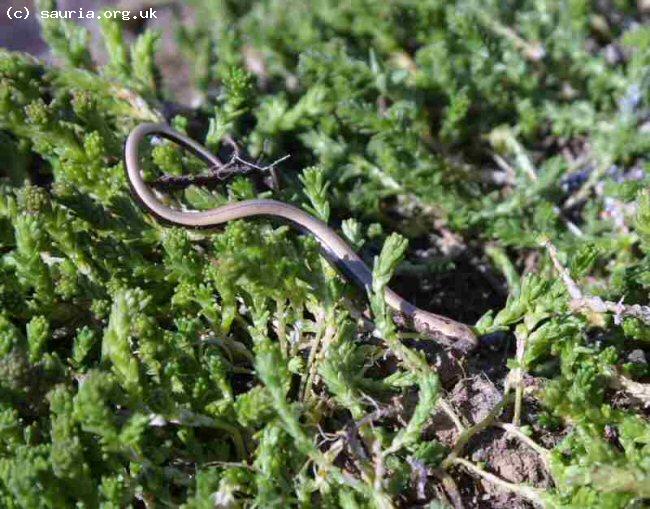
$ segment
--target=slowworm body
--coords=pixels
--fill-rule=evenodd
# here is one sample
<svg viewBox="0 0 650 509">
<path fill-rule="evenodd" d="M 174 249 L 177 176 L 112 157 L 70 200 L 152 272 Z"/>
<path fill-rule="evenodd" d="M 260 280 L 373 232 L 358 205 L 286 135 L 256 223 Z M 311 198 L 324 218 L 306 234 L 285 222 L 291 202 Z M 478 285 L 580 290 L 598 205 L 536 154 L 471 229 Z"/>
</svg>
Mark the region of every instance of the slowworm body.
<svg viewBox="0 0 650 509">
<path fill-rule="evenodd" d="M 139 203 L 160 220 L 176 225 L 192 228 L 206 228 L 215 227 L 234 220 L 260 216 L 277 218 L 297 226 L 315 237 L 319 242 L 327 258 L 366 292 L 372 286 L 372 271 L 346 242 L 325 223 L 295 206 L 279 201 L 264 199 L 254 199 L 228 204 L 205 211 L 187 211 L 171 208 L 162 202 L 143 178 L 139 162 L 139 147 L 144 138 L 151 135 L 157 135 L 172 140 L 203 159 L 215 168 L 222 166 L 221 161 L 204 147 L 165 124 L 142 124 L 132 131 L 126 142 L 125 149 L 126 172 L 133 192 Z M 462 351 L 468 351 L 477 345 L 477 338 L 471 327 L 443 316 L 423 310 L 408 302 L 391 289 L 386 289 L 385 296 L 387 305 L 408 325 L 442 343 Z"/>
</svg>

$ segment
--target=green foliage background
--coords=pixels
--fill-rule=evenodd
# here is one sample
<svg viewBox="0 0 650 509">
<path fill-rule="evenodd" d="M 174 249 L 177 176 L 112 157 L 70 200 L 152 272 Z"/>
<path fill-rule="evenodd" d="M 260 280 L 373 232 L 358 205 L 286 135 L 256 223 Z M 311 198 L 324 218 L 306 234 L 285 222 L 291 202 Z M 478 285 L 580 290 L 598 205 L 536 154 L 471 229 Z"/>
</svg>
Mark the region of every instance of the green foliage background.
<svg viewBox="0 0 650 509">
<path fill-rule="evenodd" d="M 545 428 L 565 437 L 552 451 L 540 451 L 555 481 L 552 489 L 502 484 L 528 502 L 553 507 L 640 507 L 650 496 L 650 428 L 646 416 L 648 364 L 629 361 L 629 351 L 649 348 L 650 323 L 625 313 L 577 308 L 542 245 L 549 240 L 586 295 L 647 306 L 650 283 L 650 200 L 647 156 L 650 145 L 650 29 L 636 2 L 568 0 L 239 1 L 194 2 L 196 23 L 177 26 L 178 49 L 190 59 L 201 104 L 191 111 L 176 109 L 155 65 L 157 33 L 146 31 L 129 45 L 118 22 L 103 19 L 101 27 L 109 62 L 98 67 L 89 53 L 87 31 L 71 22 L 43 20 L 43 34 L 61 64 L 49 67 L 22 53 L 0 52 L 0 504 L 4 507 L 238 507 L 387 507 L 417 503 L 438 507 L 432 490 L 416 497 L 418 471 L 429 472 L 429 484 L 463 469 L 480 478 L 491 466 L 470 464 L 463 447 L 482 427 L 467 421 L 452 450 L 425 433 L 437 408 L 450 408 L 424 341 L 404 340 L 379 296 L 406 253 L 404 237 L 432 245 L 429 234 L 443 230 L 454 234 L 507 281 L 509 296 L 503 308 L 487 312 L 476 325 L 480 333 L 515 337 L 520 347 L 509 363 L 512 378 L 525 371 L 541 381 L 540 388 L 525 398 L 541 408 L 519 433 Z M 161 226 L 136 207 L 128 191 L 121 153 L 125 136 L 137 124 L 167 118 L 217 152 L 228 133 L 254 158 L 292 157 L 280 166 L 286 184 L 274 197 L 298 204 L 340 229 L 371 263 L 374 258 L 375 283 L 370 291 L 372 322 L 359 320 L 366 299 L 322 259 L 314 240 L 268 222 L 234 222 L 220 232 L 193 232 Z M 175 198 L 196 209 L 261 195 L 248 179 L 238 178 L 217 191 L 191 188 Z M 199 172 L 203 166 L 171 144 L 156 142 L 143 153 L 149 174 Z M 417 274 L 455 272 L 454 259 L 440 264 L 411 261 L 408 267 Z M 397 398 L 411 401 L 401 419 L 372 417 Z M 616 405 L 614 389 L 622 387 L 636 404 Z M 347 437 L 354 434 L 368 453 L 355 456 Z M 521 396 L 507 390 L 504 408 Z"/>
</svg>

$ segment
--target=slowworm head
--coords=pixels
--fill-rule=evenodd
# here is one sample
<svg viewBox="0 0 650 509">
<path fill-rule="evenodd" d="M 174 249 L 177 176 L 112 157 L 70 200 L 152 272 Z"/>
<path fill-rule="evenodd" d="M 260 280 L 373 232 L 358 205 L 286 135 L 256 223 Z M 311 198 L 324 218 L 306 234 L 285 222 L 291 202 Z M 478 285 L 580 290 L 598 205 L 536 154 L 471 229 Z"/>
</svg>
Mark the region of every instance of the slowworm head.
<svg viewBox="0 0 650 509">
<path fill-rule="evenodd" d="M 451 347 L 464 353 L 468 353 L 478 346 L 478 338 L 472 327 L 443 316 L 418 309 L 413 313 L 412 319 L 414 328 L 418 331 L 425 334 L 439 341 L 447 343 Z"/>
</svg>

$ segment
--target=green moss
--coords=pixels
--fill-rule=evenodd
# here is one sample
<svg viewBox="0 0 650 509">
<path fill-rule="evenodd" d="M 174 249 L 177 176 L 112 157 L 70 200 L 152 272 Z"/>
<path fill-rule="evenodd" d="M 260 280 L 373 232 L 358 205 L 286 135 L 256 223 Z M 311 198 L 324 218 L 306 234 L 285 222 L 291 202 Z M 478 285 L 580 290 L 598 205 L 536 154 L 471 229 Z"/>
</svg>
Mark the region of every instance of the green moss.
<svg viewBox="0 0 650 509">
<path fill-rule="evenodd" d="M 194 111 L 168 120 L 218 153 L 231 135 L 248 157 L 281 162 L 282 190 L 260 191 L 242 175 L 213 190 L 193 187 L 169 197 L 193 209 L 247 198 L 271 196 L 298 205 L 340 230 L 371 264 L 375 253 L 373 285 L 367 296 L 331 269 L 313 239 L 268 221 L 237 221 L 214 233 L 163 227 L 136 206 L 123 173 L 122 146 L 130 130 L 143 121 L 160 121 L 173 98 L 155 65 L 158 34 L 146 30 L 130 45 L 119 21 L 104 20 L 101 29 L 108 60 L 104 66 L 91 60 L 88 31 L 72 22 L 43 20 L 43 34 L 59 63 L 52 67 L 23 54 L 0 50 L 0 505 L 11 508 L 160 506 L 365 507 L 436 503 L 432 486 L 441 467 L 456 475 L 452 457 L 471 457 L 461 446 L 452 453 L 435 438 L 430 419 L 446 402 L 429 343 L 402 338 L 381 296 L 396 270 L 422 275 L 407 291 L 426 307 L 429 279 L 473 264 L 507 280 L 509 299 L 477 322 L 479 333 L 513 333 L 524 348 L 508 360 L 513 385 L 520 369 L 537 377 L 544 388 L 526 397 L 542 410 L 528 415 L 527 427 L 554 429 L 566 437 L 546 456 L 555 486 L 532 498 L 554 507 L 625 507 L 648 498 L 650 428 L 639 403 L 616 405 L 610 387 L 624 371 L 645 382 L 643 368 L 628 362 L 629 351 L 646 347 L 650 328 L 643 320 L 577 308 L 539 242 L 550 240 L 584 293 L 628 304 L 648 305 L 650 254 L 650 203 L 648 192 L 648 32 L 629 2 L 614 2 L 611 13 L 586 0 L 501 2 L 274 0 L 255 2 L 194 0 L 196 25 L 178 27 L 179 52 L 192 57 L 194 87 L 202 103 Z M 146 176 L 203 172 L 199 161 L 170 143 L 157 140 L 141 150 Z M 479 315 L 489 307 L 480 289 L 466 288 L 455 311 Z M 436 253 L 444 262 L 423 260 L 419 253 Z M 625 58 L 607 62 L 616 45 Z"/>
</svg>

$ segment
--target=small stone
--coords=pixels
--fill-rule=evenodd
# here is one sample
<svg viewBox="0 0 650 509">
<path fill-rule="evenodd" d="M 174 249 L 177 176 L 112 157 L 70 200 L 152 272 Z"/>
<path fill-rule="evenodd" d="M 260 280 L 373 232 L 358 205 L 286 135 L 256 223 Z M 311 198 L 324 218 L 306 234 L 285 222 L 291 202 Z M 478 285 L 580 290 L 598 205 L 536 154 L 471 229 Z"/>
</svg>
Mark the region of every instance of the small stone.
<svg viewBox="0 0 650 509">
<path fill-rule="evenodd" d="M 643 364 L 643 365 L 647 364 L 647 360 L 644 351 L 640 349 L 635 349 L 628 354 L 627 359 L 630 362 L 636 364 Z"/>
<path fill-rule="evenodd" d="M 623 52 L 620 47 L 616 44 L 611 44 L 607 45 L 604 49 L 604 57 L 609 65 L 619 65 L 625 61 L 625 56 Z"/>
</svg>

